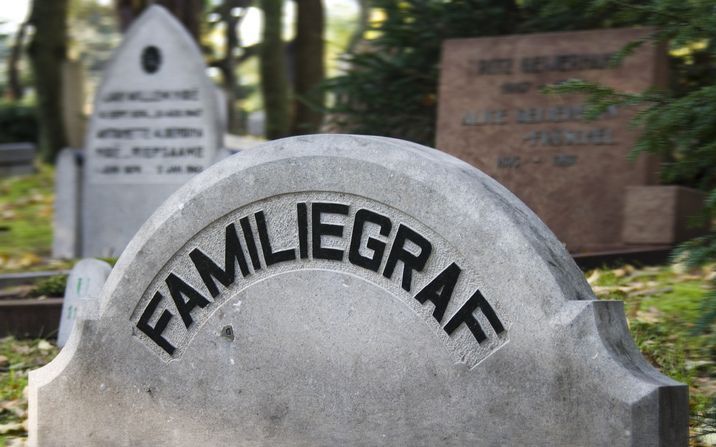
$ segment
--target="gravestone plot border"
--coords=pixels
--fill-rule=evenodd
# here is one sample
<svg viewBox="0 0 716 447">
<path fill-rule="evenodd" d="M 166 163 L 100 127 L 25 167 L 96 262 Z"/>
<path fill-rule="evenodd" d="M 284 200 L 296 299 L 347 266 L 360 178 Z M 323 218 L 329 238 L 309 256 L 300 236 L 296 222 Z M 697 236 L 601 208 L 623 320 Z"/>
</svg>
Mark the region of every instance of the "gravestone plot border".
<svg viewBox="0 0 716 447">
<path fill-rule="evenodd" d="M 591 445 L 603 441 L 615 446 L 686 446 L 688 410 L 687 389 L 647 365 L 629 336 L 621 303 L 598 301 L 566 250 L 528 208 L 492 179 L 457 159 L 421 146 L 388 138 L 329 135 L 282 139 L 224 160 L 181 188 L 148 220 L 127 248 L 104 286 L 99 317 L 81 321 L 56 360 L 30 375 L 30 443 L 36 445 L 98 444 L 121 434 L 128 444 L 179 445 L 221 444 L 328 445 L 418 445 Z M 84 425 L 66 424 L 83 417 Z"/>
</svg>

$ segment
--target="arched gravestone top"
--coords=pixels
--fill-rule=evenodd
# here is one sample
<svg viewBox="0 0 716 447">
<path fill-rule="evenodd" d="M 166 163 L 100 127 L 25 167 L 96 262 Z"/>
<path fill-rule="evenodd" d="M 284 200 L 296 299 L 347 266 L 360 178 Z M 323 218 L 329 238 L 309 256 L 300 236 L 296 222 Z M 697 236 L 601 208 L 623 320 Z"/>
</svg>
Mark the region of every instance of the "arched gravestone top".
<svg viewBox="0 0 716 447">
<path fill-rule="evenodd" d="M 155 5 L 147 9 L 132 25 L 108 64 L 96 96 L 86 142 L 87 149 L 82 227 L 82 255 L 87 256 L 118 256 L 140 226 L 163 201 L 190 178 L 213 163 L 222 138 L 215 89 L 205 73 L 206 69 L 203 58 L 196 44 L 181 24 L 163 7 Z"/>
<path fill-rule="evenodd" d="M 595 301 L 589 286 L 563 247 L 529 209 L 492 179 L 453 157 L 421 146 L 388 138 L 327 135 L 282 139 L 226 159 L 190 181 L 149 219 L 127 248 L 105 284 L 99 320 L 80 322 L 58 359 L 30 375 L 30 438 L 33 443 L 60 445 L 275 445 L 286 446 L 375 445 L 686 446 L 687 388 L 661 375 L 644 361 L 628 335 L 621 302 Z"/>
</svg>

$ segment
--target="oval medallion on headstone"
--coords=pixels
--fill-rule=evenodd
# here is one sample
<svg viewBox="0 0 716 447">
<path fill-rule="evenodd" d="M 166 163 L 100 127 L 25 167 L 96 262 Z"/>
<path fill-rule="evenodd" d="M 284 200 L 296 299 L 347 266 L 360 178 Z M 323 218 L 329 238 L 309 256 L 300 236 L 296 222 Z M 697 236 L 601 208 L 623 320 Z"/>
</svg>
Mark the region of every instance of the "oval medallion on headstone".
<svg viewBox="0 0 716 447">
<path fill-rule="evenodd" d="M 686 446 L 688 412 L 686 388 L 647 365 L 629 336 L 621 302 L 596 301 L 584 277 L 563 247 L 535 215 L 501 185 L 469 165 L 436 150 L 397 140 L 366 136 L 322 135 L 279 140 L 228 158 L 193 179 L 162 205 L 130 243 L 104 286 L 99 320 L 77 321 L 76 332 L 55 361 L 30 375 L 30 439 L 38 445 L 286 446 Z"/>
<path fill-rule="evenodd" d="M 142 67 L 146 73 L 152 74 L 158 71 L 161 65 L 162 59 L 161 51 L 155 46 L 148 46 L 143 49 L 141 56 L 141 61 Z"/>
</svg>

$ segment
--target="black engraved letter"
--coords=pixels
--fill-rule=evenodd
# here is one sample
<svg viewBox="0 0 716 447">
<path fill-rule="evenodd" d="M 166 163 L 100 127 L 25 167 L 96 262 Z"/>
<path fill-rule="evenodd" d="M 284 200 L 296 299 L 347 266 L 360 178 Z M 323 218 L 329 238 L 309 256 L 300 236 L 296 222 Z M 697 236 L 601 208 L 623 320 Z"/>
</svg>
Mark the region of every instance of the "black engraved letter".
<svg viewBox="0 0 716 447">
<path fill-rule="evenodd" d="M 430 242 L 422 236 L 405 225 L 401 224 L 398 229 L 389 255 L 382 276 L 391 279 L 398 261 L 402 261 L 403 265 L 403 271 L 401 284 L 403 289 L 407 291 L 411 291 L 412 271 L 422 271 L 432 251 L 432 246 Z M 405 249 L 405 242 L 409 240 L 420 248 L 420 252 L 417 256 Z"/>
<path fill-rule="evenodd" d="M 321 235 L 343 237 L 343 225 L 321 223 L 321 214 L 336 214 L 347 215 L 349 210 L 348 205 L 335 203 L 318 202 L 312 204 L 312 212 L 311 216 L 312 222 L 312 247 L 314 259 L 325 259 L 342 261 L 343 257 L 343 250 L 331 248 L 326 248 L 321 246 Z"/>
<path fill-rule="evenodd" d="M 255 215 L 259 237 L 265 262 L 267 267 L 273 264 L 293 260 L 296 258 L 295 249 L 288 249 L 276 252 L 273 252 L 269 238 L 266 221 L 263 211 L 258 211 Z"/>
<path fill-rule="evenodd" d="M 380 234 L 383 236 L 388 236 L 392 227 L 392 224 L 389 218 L 366 209 L 360 209 L 355 216 L 349 253 L 349 261 L 358 266 L 377 272 L 380 266 L 385 251 L 386 243 L 369 237 L 366 243 L 366 247 L 374 252 L 371 257 L 364 256 L 360 254 L 360 245 L 366 221 L 380 225 Z"/>
<path fill-rule="evenodd" d="M 226 227 L 225 244 L 225 270 L 223 270 L 206 255 L 200 250 L 196 248 L 190 253 L 190 257 L 208 290 L 213 298 L 220 294 L 214 279 L 218 280 L 224 287 L 228 287 L 235 282 L 235 265 L 237 260 L 242 274 L 244 277 L 250 274 L 248 267 L 234 224 L 232 223 Z"/>
<path fill-rule="evenodd" d="M 186 327 L 189 328 L 193 322 L 191 311 L 197 306 L 203 308 L 210 302 L 191 286 L 173 273 L 170 273 L 165 281 L 168 287 L 177 309 Z M 187 298 L 186 302 L 183 297 Z"/>
<path fill-rule="evenodd" d="M 461 271 L 460 267 L 456 264 L 452 263 L 419 292 L 416 294 L 415 299 L 424 304 L 427 300 L 431 301 L 434 305 L 433 317 L 439 322 L 441 322 L 445 311 L 452 296 L 453 292 Z"/>
<path fill-rule="evenodd" d="M 146 307 L 137 323 L 137 328 L 147 335 L 153 341 L 171 356 L 175 350 L 175 347 L 162 336 L 162 335 L 173 315 L 168 309 L 163 311 L 154 327 L 149 326 L 149 321 L 151 318 L 163 297 L 160 292 L 157 291 Z"/>
<path fill-rule="evenodd" d="M 456 313 L 445 326 L 444 329 L 449 336 L 464 322 L 480 344 L 487 338 L 479 323 L 474 317 L 473 312 L 477 309 L 481 309 L 483 313 L 496 333 L 499 334 L 506 331 L 492 308 L 478 289 L 475 292 L 462 307 Z"/>
<path fill-rule="evenodd" d="M 307 236 L 308 232 L 307 213 L 307 206 L 305 202 L 297 203 L 298 234 L 299 236 L 299 246 L 300 258 L 304 259 L 308 258 L 308 251 Z"/>
</svg>

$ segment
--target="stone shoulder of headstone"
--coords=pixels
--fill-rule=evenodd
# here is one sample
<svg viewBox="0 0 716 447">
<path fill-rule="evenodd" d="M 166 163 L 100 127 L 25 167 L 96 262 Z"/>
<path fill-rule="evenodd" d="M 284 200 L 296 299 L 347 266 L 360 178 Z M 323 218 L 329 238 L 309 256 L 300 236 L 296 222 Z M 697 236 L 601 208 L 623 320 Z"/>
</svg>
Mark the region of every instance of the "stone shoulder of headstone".
<svg viewBox="0 0 716 447">
<path fill-rule="evenodd" d="M 70 336 L 76 320 L 80 318 L 90 320 L 99 318 L 99 305 L 100 293 L 104 284 L 112 269 L 107 262 L 97 259 L 88 258 L 80 260 L 73 268 L 68 277 L 65 291 L 57 340 L 57 345 L 62 348 Z"/>
<path fill-rule="evenodd" d="M 663 376 L 645 361 L 629 336 L 621 302 L 596 301 L 583 275 L 558 240 L 530 210 L 497 182 L 465 163 L 436 150 L 388 138 L 323 134 L 275 141 L 226 159 L 184 185 L 145 223 L 120 258 L 103 289 L 99 320 L 78 321 L 75 334 L 53 362 L 29 375 L 29 432 L 31 445 L 105 445 L 120 441 L 128 445 L 375 445 L 686 446 L 688 409 L 687 387 Z"/>
</svg>

